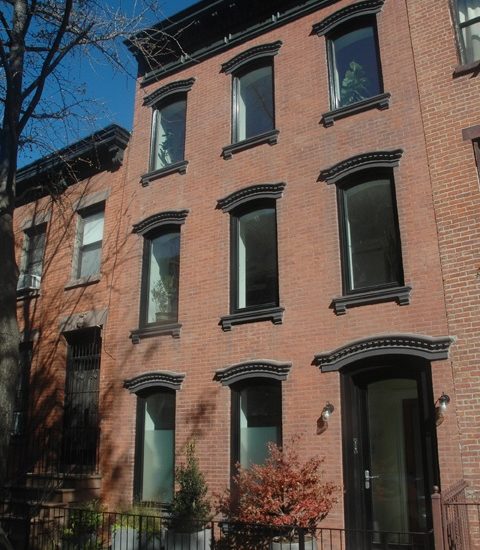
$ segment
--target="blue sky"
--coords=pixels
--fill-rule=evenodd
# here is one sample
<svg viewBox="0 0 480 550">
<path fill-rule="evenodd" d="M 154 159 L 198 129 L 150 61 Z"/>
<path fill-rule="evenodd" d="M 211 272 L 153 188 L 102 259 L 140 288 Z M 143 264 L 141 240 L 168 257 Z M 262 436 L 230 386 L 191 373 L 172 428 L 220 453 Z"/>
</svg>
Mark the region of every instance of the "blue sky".
<svg viewBox="0 0 480 550">
<path fill-rule="evenodd" d="M 84 77 L 87 84 L 105 104 L 109 109 L 114 117 L 113 121 L 130 130 L 132 125 L 133 111 L 134 91 L 135 83 L 133 79 L 128 77 L 123 73 L 115 73 L 111 67 L 103 67 L 99 70 L 95 71 L 87 66 Z M 160 0 L 160 8 L 166 17 L 176 13 L 189 6 L 196 3 L 199 0 Z M 99 128 L 108 124 L 113 120 L 105 118 L 103 124 L 99 122 Z M 131 66 L 133 67 L 134 62 L 133 58 L 129 52 L 125 49 L 125 55 L 130 57 L 132 62 Z"/>
<path fill-rule="evenodd" d="M 58 149 L 112 123 L 117 123 L 130 131 L 132 127 L 135 81 L 133 77 L 136 69 L 136 62 L 125 46 L 121 45 L 125 63 L 130 76 L 124 71 L 116 70 L 106 62 L 92 66 L 88 60 L 76 56 L 65 60 L 65 64 L 62 70 L 66 72 L 71 81 L 78 84 L 85 83 L 87 98 L 93 98 L 102 105 L 96 109 L 99 113 L 94 120 L 76 122 L 72 130 L 65 130 L 64 125 L 55 133 L 54 142 L 54 148 Z M 159 8 L 166 18 L 197 2 L 199 0 L 159 0 Z M 46 154 L 46 150 L 34 149 L 30 151 L 22 151 L 19 156 L 19 167 L 27 164 Z M 114 6 L 128 10 L 132 5 L 132 0 L 107 0 Z"/>
</svg>

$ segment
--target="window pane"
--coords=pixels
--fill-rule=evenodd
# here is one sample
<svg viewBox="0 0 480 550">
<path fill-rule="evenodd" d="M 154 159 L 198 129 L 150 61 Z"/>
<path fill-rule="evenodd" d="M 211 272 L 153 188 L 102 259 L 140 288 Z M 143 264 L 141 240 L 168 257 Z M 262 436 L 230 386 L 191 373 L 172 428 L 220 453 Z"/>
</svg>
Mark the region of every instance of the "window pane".
<svg viewBox="0 0 480 550">
<path fill-rule="evenodd" d="M 162 108 L 154 111 L 154 123 L 152 147 L 152 156 L 151 169 L 155 170 L 174 163 L 184 160 L 185 127 L 186 105 L 186 100 L 183 99 L 169 104 Z"/>
<path fill-rule="evenodd" d="M 143 481 L 142 488 L 142 501 L 170 502 L 173 496 L 174 476 L 175 415 L 175 393 L 161 392 L 150 396 L 145 399 L 144 432 L 142 476 Z"/>
<path fill-rule="evenodd" d="M 480 59 L 480 22 L 478 22 L 467 26 L 462 29 L 462 33 L 464 44 L 465 56 L 464 63 L 470 63 Z"/>
<path fill-rule="evenodd" d="M 178 316 L 178 297 L 180 238 L 180 234 L 178 230 L 174 230 L 160 235 L 152 240 L 150 245 L 149 268 L 148 302 L 147 309 L 147 322 L 152 323 L 166 321 L 176 321 Z"/>
<path fill-rule="evenodd" d="M 42 272 L 43 259 L 45 242 L 45 231 L 37 231 L 35 232 L 26 234 L 27 244 L 27 253 L 24 273 L 41 276 Z"/>
<path fill-rule="evenodd" d="M 240 393 L 240 464 L 244 467 L 248 467 L 254 464 L 263 464 L 267 456 L 267 442 L 280 443 L 281 427 L 281 383 L 260 383 L 243 388 Z"/>
<path fill-rule="evenodd" d="M 275 208 L 264 208 L 245 214 L 238 218 L 238 238 L 237 281 L 238 288 L 237 301 L 237 308 L 243 308 L 262 305 L 276 305 L 278 300 L 276 223 Z"/>
<path fill-rule="evenodd" d="M 331 75 L 334 88 L 333 109 L 354 103 L 381 93 L 380 72 L 374 28 L 369 25 L 341 35 L 331 41 L 333 75 Z"/>
<path fill-rule="evenodd" d="M 88 245 L 102 240 L 103 236 L 104 214 L 103 210 L 102 211 L 83 217 L 83 232 L 82 245 Z"/>
<path fill-rule="evenodd" d="M 395 207 L 393 202 L 392 185 L 390 179 L 378 179 L 357 185 L 343 191 L 346 240 L 346 257 L 348 266 L 348 285 L 350 290 L 401 282 L 401 270 L 400 248 Z"/>
<path fill-rule="evenodd" d="M 101 257 L 101 248 L 102 244 L 101 241 L 81 248 L 79 256 L 78 275 L 79 278 L 98 274 L 100 273 Z"/>
<path fill-rule="evenodd" d="M 273 129 L 274 125 L 273 96 L 273 89 L 272 66 L 268 65 L 253 70 L 236 79 L 237 92 L 236 97 L 237 104 L 236 131 L 236 141 L 240 141 L 255 136 Z"/>
</svg>

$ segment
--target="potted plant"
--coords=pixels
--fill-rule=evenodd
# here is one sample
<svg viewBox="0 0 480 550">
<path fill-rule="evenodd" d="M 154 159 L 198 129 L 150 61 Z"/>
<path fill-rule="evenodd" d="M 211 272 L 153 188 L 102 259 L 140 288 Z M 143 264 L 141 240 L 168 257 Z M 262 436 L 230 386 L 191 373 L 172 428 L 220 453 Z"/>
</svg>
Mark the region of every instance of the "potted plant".
<svg viewBox="0 0 480 550">
<path fill-rule="evenodd" d="M 343 79 L 341 85 L 340 93 L 341 97 L 341 105 L 347 105 L 352 104 L 371 96 L 369 89 L 370 83 L 368 78 L 362 65 L 353 60 L 350 62 L 349 67 L 346 71 Z"/>
<path fill-rule="evenodd" d="M 187 443 L 185 463 L 176 468 L 175 477 L 179 487 L 173 498 L 170 510 L 170 514 L 167 520 L 168 528 L 166 535 L 166 550 L 181 550 L 187 548 L 193 548 L 201 550 L 209 549 L 211 545 L 211 529 L 206 527 L 211 518 L 211 506 L 207 496 L 208 488 L 203 475 L 199 468 L 194 441 Z"/>
<path fill-rule="evenodd" d="M 161 548 L 162 532 L 162 518 L 159 510 L 149 507 L 134 506 L 129 511 L 118 516 L 112 528 L 112 550 L 153 550 Z"/>
<path fill-rule="evenodd" d="M 173 275 L 165 275 L 159 278 L 154 285 L 151 291 L 152 297 L 156 305 L 155 312 L 156 310 L 156 321 L 158 322 L 170 319 L 176 306 L 176 277 Z"/>
<path fill-rule="evenodd" d="M 315 531 L 319 524 L 327 515 L 336 501 L 336 485 L 323 480 L 322 466 L 324 459 L 319 457 L 313 457 L 304 462 L 300 462 L 294 439 L 287 449 L 283 449 L 272 443 L 268 443 L 268 457 L 263 465 L 254 465 L 247 469 L 239 466 L 237 475 L 234 477 L 232 490 L 227 490 L 219 499 L 218 511 L 231 523 L 249 526 L 245 531 L 247 542 L 246 547 L 295 550 L 299 548 L 298 537 L 299 532 L 307 535 L 304 547 L 309 550 L 316 548 L 315 539 Z M 242 534 L 241 529 L 236 533 L 238 548 Z M 264 530 L 258 529 L 260 525 L 266 526 Z M 262 540 L 251 541 L 256 536 Z"/>
<path fill-rule="evenodd" d="M 68 519 L 61 535 L 62 541 L 62 550 L 96 550 L 102 548 L 102 541 L 101 530 L 103 515 L 103 508 L 99 501 L 94 500 L 86 503 L 78 508 L 69 510 Z"/>
</svg>

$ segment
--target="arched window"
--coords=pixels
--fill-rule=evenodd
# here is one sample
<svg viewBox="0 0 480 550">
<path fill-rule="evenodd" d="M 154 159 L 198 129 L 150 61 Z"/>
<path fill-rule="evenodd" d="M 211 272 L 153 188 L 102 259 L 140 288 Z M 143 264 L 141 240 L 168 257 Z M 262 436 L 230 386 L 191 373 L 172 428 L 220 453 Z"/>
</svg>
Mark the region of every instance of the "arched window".
<svg viewBox="0 0 480 550">
<path fill-rule="evenodd" d="M 222 319 L 223 330 L 230 330 L 232 324 L 257 320 L 271 319 L 274 323 L 282 321 L 279 301 L 276 199 L 281 197 L 285 184 L 261 184 L 240 190 L 219 201 L 218 206 L 225 212 L 229 212 L 231 221 L 231 240 L 230 255 L 231 259 L 230 294 L 230 305 L 231 315 Z"/>
<path fill-rule="evenodd" d="M 253 464 L 262 464 L 266 459 L 268 452 L 268 442 L 280 445 L 282 441 L 282 381 L 286 380 L 292 364 L 263 359 L 235 364 L 217 371 L 215 378 L 223 384 L 230 387 L 232 393 L 231 408 L 231 426 L 232 468 L 238 463 L 247 468 Z"/>
<path fill-rule="evenodd" d="M 186 374 L 167 371 L 154 371 L 141 374 L 124 382 L 124 387 L 137 396 L 137 413 L 135 455 L 134 495 L 137 502 L 170 503 L 173 497 L 175 464 L 175 427 L 176 393 L 181 387 Z"/>
</svg>

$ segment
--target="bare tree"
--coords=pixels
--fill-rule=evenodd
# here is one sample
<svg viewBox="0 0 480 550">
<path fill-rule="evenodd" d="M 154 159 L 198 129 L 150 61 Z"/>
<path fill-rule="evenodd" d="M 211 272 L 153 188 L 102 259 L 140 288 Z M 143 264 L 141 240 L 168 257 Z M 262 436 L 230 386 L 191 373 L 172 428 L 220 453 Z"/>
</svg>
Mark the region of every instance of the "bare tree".
<svg viewBox="0 0 480 550">
<path fill-rule="evenodd" d="M 70 121 L 73 114 L 82 112 L 83 107 L 75 91 L 69 86 L 68 67 L 77 56 L 93 61 L 101 57 L 118 66 L 123 66 L 117 49 L 119 42 L 146 25 L 148 20 L 160 17 L 154 11 L 160 2 L 153 1 L 149 6 L 146 0 L 131 3 L 127 14 L 112 8 L 109 2 L 102 0 L 0 0 L 0 178 L 0 489 L 5 482 L 7 453 L 16 383 L 19 372 L 19 330 L 16 315 L 16 291 L 18 272 L 15 255 L 13 220 L 16 197 L 16 175 L 18 154 L 22 145 L 34 143 L 44 134 L 42 129 L 47 121 Z M 167 47 L 168 41 L 162 40 L 162 33 L 154 29 L 147 40 L 148 31 L 137 35 L 151 48 L 153 42 L 155 58 L 163 47 Z"/>
</svg>

